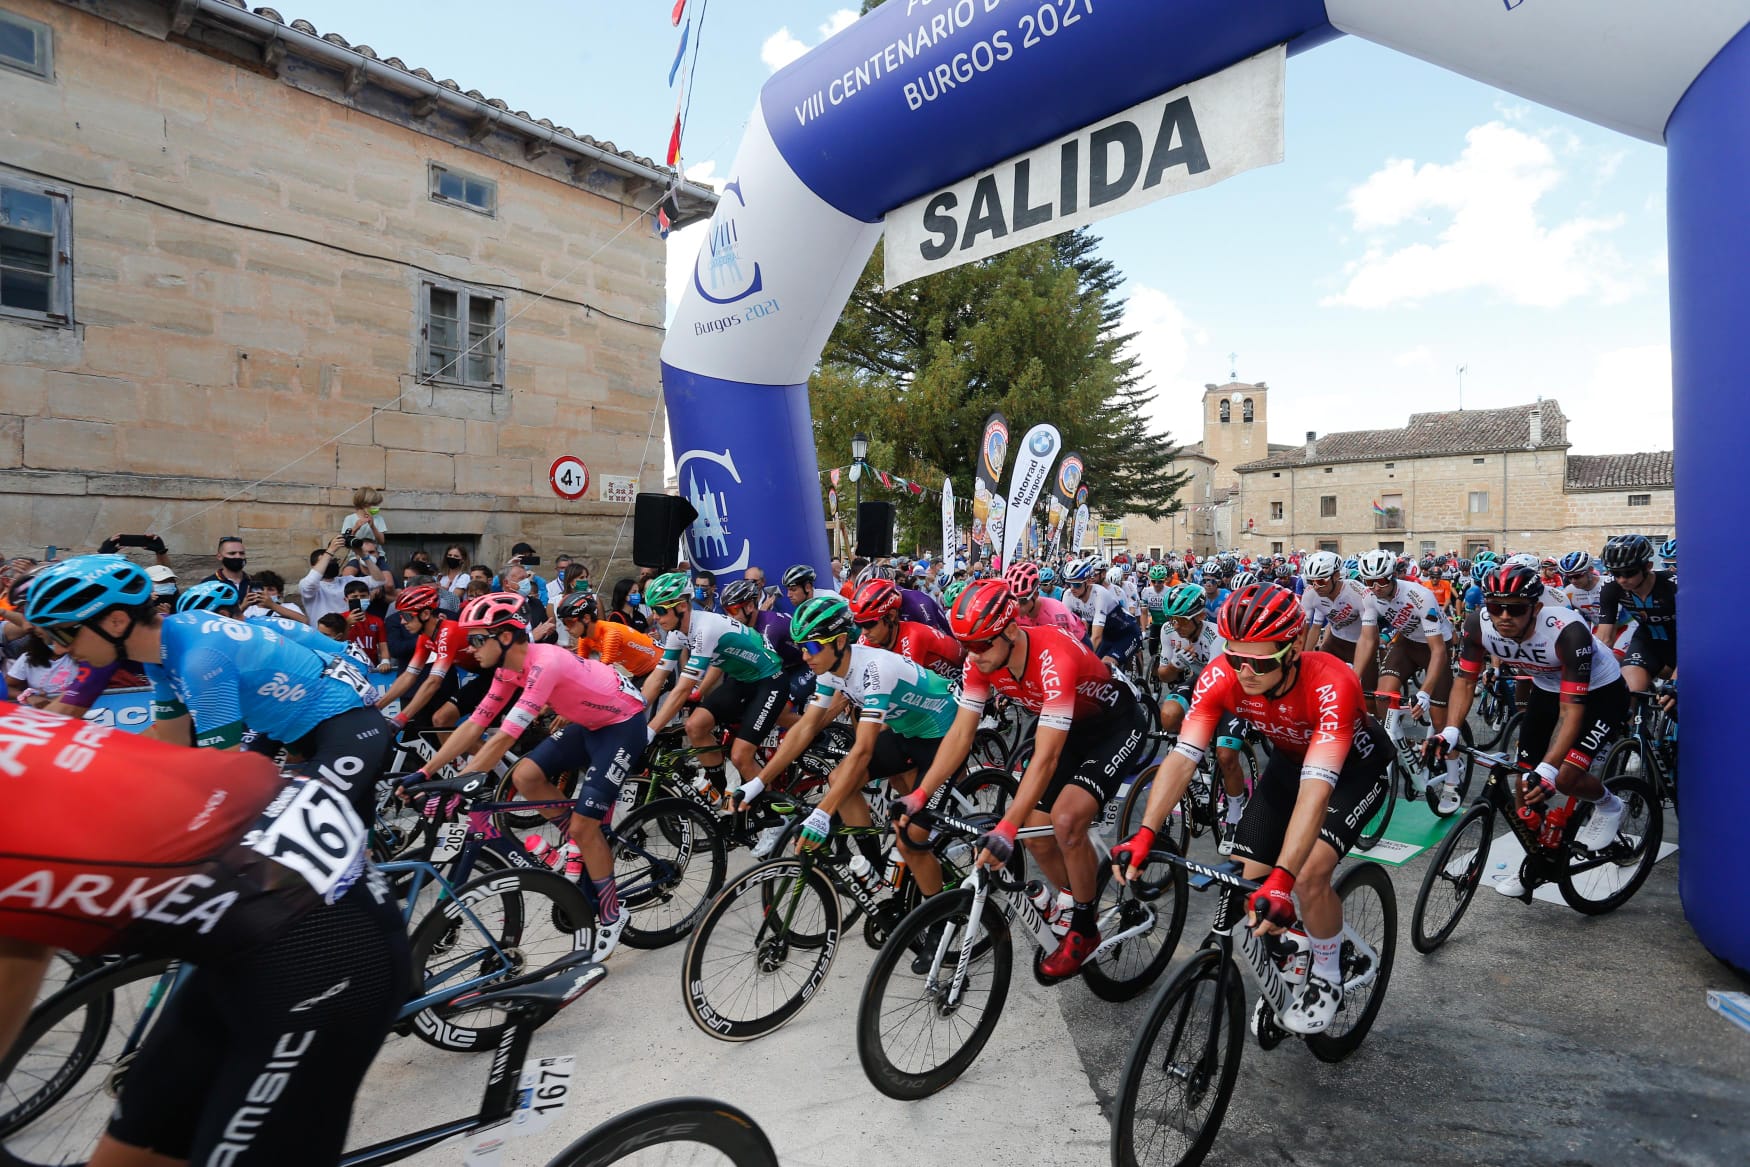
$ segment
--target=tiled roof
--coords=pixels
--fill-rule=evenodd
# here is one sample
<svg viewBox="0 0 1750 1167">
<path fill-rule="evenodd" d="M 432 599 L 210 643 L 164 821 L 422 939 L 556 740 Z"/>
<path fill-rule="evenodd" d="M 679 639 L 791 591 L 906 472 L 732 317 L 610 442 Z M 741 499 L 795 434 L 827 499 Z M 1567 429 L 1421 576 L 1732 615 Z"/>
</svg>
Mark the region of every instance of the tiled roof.
<svg viewBox="0 0 1750 1167">
<path fill-rule="evenodd" d="M 1269 457 L 1236 467 L 1236 472 L 1322 464 L 1527 449 L 1530 445 L 1530 420 L 1533 411 L 1541 408 L 1541 435 L 1538 448 L 1567 447 L 1566 418 L 1555 400 L 1546 400 L 1538 404 L 1488 410 L 1451 411 L 1414 414 L 1403 429 L 1334 432 L 1316 437 L 1314 457 L 1308 458 L 1304 444 L 1277 450 L 1273 444 Z"/>
<path fill-rule="evenodd" d="M 1674 458 L 1672 450 L 1612 455 L 1568 455 L 1564 488 L 1570 491 L 1608 490 L 1632 487 L 1672 487 L 1674 482 Z"/>
</svg>

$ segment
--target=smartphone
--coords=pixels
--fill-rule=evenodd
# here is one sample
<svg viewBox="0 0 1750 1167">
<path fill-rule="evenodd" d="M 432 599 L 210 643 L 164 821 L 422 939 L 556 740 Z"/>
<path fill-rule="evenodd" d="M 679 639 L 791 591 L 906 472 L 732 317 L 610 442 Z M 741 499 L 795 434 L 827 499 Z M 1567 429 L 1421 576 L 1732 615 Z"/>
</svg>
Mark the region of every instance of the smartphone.
<svg viewBox="0 0 1750 1167">
<path fill-rule="evenodd" d="M 48 545 L 45 552 L 44 561 L 51 562 L 55 560 L 59 549 L 56 545 Z"/>
<path fill-rule="evenodd" d="M 526 554 L 520 557 L 520 561 L 525 567 L 538 566 L 542 563 L 539 555 L 530 554 Z"/>
<path fill-rule="evenodd" d="M 364 613 L 367 605 L 364 597 L 355 596 L 350 599 L 350 605 L 353 611 L 360 614 Z"/>
<path fill-rule="evenodd" d="M 155 541 L 152 536 L 139 534 L 129 535 L 119 535 L 116 541 L 116 545 L 121 548 L 148 548 L 154 545 Z"/>
</svg>

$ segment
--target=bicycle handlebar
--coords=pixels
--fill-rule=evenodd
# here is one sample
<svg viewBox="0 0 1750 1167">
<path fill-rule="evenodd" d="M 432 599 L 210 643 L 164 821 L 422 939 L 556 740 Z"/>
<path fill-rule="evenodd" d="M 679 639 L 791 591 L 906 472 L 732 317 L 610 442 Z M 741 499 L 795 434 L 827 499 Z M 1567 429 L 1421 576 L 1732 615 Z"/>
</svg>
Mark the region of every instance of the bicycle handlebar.
<svg viewBox="0 0 1750 1167">
<path fill-rule="evenodd" d="M 989 828 L 964 820 L 946 812 L 926 807 L 908 815 L 908 825 L 901 827 L 896 824 L 896 829 L 906 831 L 915 826 L 926 830 L 941 829 L 968 839 L 975 840 L 989 833 Z M 1004 891 L 1020 891 L 1024 886 L 1024 882 L 1010 877 L 1000 868 L 989 868 L 990 878 L 996 887 Z M 906 841 L 912 840 L 908 832 Z"/>
<path fill-rule="evenodd" d="M 1535 766 L 1521 764 L 1515 759 L 1510 759 L 1504 755 L 1491 753 L 1461 743 L 1451 748 L 1456 752 L 1467 754 L 1488 765 L 1523 773 L 1535 772 Z"/>
</svg>

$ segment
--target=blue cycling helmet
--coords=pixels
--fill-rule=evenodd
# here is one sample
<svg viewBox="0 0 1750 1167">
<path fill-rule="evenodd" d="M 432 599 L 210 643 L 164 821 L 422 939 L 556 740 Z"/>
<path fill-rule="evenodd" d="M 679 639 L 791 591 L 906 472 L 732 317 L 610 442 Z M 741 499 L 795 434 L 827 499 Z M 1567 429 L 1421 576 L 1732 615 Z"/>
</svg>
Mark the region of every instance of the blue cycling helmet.
<svg viewBox="0 0 1750 1167">
<path fill-rule="evenodd" d="M 1659 547 L 1659 555 L 1668 564 L 1677 562 L 1677 539 L 1673 537 L 1663 542 Z"/>
<path fill-rule="evenodd" d="M 1351 554 L 1343 559 L 1342 563 L 1342 567 L 1345 572 L 1354 572 L 1358 567 L 1358 556 Z"/>
<path fill-rule="evenodd" d="M 176 603 L 177 613 L 193 611 L 214 612 L 227 608 L 235 609 L 240 601 L 235 587 L 226 581 L 209 580 L 193 586 L 179 596 Z"/>
<path fill-rule="evenodd" d="M 1581 574 L 1588 570 L 1591 564 L 1591 556 L 1589 552 L 1576 550 L 1563 555 L 1558 563 L 1558 571 L 1565 576 Z"/>
<path fill-rule="evenodd" d="M 1092 561 L 1084 559 L 1073 559 L 1065 565 L 1063 572 L 1063 579 L 1068 583 L 1074 584 L 1092 580 L 1095 573 L 1095 567 Z"/>
<path fill-rule="evenodd" d="M 1054 569 L 1049 567 L 1042 567 L 1039 572 L 1039 577 L 1041 584 L 1052 584 L 1056 578 L 1056 573 Z"/>
<path fill-rule="evenodd" d="M 152 602 L 152 581 L 143 568 L 118 555 L 84 555 L 46 566 L 32 578 L 23 614 L 28 622 L 44 628 L 87 623 L 116 608 L 142 606 Z"/>
<path fill-rule="evenodd" d="M 1493 560 L 1480 557 L 1473 561 L 1470 574 L 1474 582 L 1480 585 L 1487 574 L 1497 566 Z"/>
</svg>

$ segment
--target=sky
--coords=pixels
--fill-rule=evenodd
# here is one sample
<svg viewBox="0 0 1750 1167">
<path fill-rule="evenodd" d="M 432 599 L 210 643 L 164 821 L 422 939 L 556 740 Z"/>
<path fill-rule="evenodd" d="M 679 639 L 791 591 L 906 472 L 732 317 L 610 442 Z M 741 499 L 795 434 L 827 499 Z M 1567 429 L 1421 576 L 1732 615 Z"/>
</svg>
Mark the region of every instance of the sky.
<svg viewBox="0 0 1750 1167">
<path fill-rule="evenodd" d="M 1352 37 L 1291 58 L 1287 68 L 1286 161 L 1199 191 L 1167 199 L 1095 225 L 1105 254 L 1126 276 L 1127 324 L 1158 396 L 1154 419 L 1179 442 L 1197 441 L 1203 385 L 1231 377 L 1271 385 L 1271 440 L 1298 444 L 1304 433 L 1403 426 L 1412 412 L 1560 401 L 1576 453 L 1611 453 L 1671 448 L 1670 373 L 1663 151 Z M 679 36 L 668 20 L 673 0 L 500 0 L 491 19 L 454 0 L 280 0 L 279 12 L 389 55 L 636 153 L 661 160 L 677 100 L 666 79 Z M 774 71 L 855 20 L 855 5 L 822 0 L 692 0 L 692 87 L 681 165 L 704 182 L 727 172 L 761 86 Z M 703 233 L 700 226 L 670 236 L 670 311 Z"/>
</svg>

